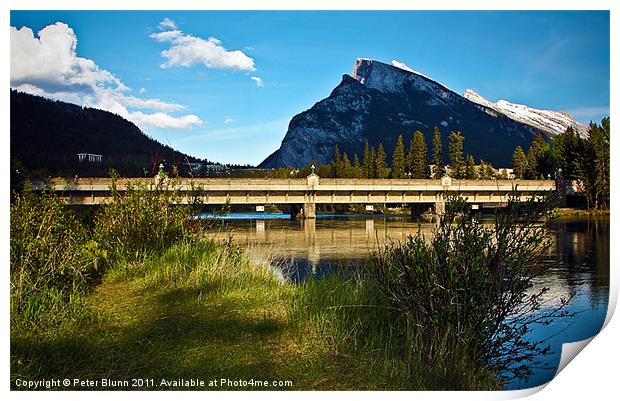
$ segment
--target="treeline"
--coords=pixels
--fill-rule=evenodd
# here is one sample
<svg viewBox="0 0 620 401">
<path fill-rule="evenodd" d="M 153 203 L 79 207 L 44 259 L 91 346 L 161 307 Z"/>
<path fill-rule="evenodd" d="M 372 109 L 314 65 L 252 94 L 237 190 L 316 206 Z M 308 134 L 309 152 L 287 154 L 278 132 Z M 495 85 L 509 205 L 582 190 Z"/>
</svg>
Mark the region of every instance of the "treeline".
<svg viewBox="0 0 620 401">
<path fill-rule="evenodd" d="M 563 133 L 552 138 L 550 142 L 546 142 L 540 134 L 535 137 L 526 154 L 521 147 L 517 147 L 513 155 L 513 171 L 515 178 L 525 179 L 562 178 L 569 180 L 578 180 L 586 194 L 588 208 L 605 209 L 609 207 L 610 187 L 610 117 L 602 119 L 601 124 L 591 123 L 586 137 L 582 137 L 570 127 Z"/>
<path fill-rule="evenodd" d="M 314 164 L 315 173 L 322 177 L 341 178 L 388 178 L 403 179 L 407 178 L 416 179 L 439 178 L 447 174 L 455 179 L 494 179 L 498 174 L 491 164 L 480 160 L 477 165 L 474 158 L 471 154 L 464 156 L 463 145 L 465 138 L 460 132 L 451 132 L 449 136 L 448 148 L 449 166 L 444 166 L 443 161 L 444 157 L 441 132 L 436 126 L 433 131 L 432 142 L 432 151 L 429 159 L 428 148 L 424 132 L 416 130 L 410 140 L 407 148 L 402 135 L 398 137 L 394 151 L 390 159 L 386 154 L 384 146 L 381 142 L 376 148 L 365 141 L 364 151 L 361 159 L 355 152 L 351 158 L 346 152 L 340 153 L 339 146 L 335 145 L 333 161 L 329 163 L 319 164 L 314 161 L 297 170 L 290 167 L 275 169 L 270 172 L 270 176 L 274 178 L 285 178 L 304 177 L 310 173 Z"/>
</svg>

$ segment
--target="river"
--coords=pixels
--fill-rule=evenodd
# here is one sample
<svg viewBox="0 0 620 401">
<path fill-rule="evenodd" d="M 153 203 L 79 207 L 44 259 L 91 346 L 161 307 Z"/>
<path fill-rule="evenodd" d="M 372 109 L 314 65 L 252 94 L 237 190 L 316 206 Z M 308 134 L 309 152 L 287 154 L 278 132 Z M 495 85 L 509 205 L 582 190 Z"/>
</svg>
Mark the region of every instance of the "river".
<svg viewBox="0 0 620 401">
<path fill-rule="evenodd" d="M 317 279 L 332 272 L 337 268 L 361 261 L 372 251 L 377 249 L 389 241 L 401 241 L 419 229 L 430 235 L 435 225 L 431 223 L 419 223 L 408 217 L 396 216 L 349 216 L 321 215 L 315 220 L 290 220 L 286 214 L 233 214 L 211 224 L 219 228 L 214 235 L 215 239 L 229 239 L 244 247 L 259 247 L 282 259 L 287 260 L 292 268 L 288 275 L 295 281 L 301 281 L 311 278 Z M 534 368 L 534 374 L 527 379 L 512 381 L 506 384 L 505 389 L 521 389 L 540 385 L 552 379 L 559 363 L 562 343 L 583 340 L 598 333 L 606 316 L 609 286 L 609 217 L 572 217 L 560 219 L 552 224 L 548 232 L 553 244 L 548 253 L 549 260 L 560 259 L 560 264 L 535 282 L 537 287 L 549 287 L 549 292 L 545 296 L 546 305 L 552 307 L 561 298 L 573 297 L 567 308 L 574 316 L 555 319 L 549 326 L 535 326 L 529 336 L 535 339 L 545 339 L 553 352 L 549 355 L 538 357 L 534 364 L 542 366 Z"/>
</svg>

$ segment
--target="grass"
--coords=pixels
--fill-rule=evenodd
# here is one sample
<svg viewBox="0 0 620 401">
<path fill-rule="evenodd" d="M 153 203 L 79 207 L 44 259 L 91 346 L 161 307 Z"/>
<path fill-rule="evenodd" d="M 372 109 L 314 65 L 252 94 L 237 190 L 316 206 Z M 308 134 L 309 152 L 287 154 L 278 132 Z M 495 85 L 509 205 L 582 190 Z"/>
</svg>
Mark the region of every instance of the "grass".
<svg viewBox="0 0 620 401">
<path fill-rule="evenodd" d="M 491 257 L 512 247 L 494 247 L 492 236 L 473 221 L 458 218 L 443 224 L 431 249 L 421 237 L 387 249 L 389 257 L 370 257 L 361 274 L 341 273 L 296 285 L 281 279 L 268 249 L 241 249 L 233 244 L 210 242 L 203 226 L 186 218 L 192 210 L 173 206 L 168 191 L 137 189 L 124 197 L 116 196 L 96 214 L 91 230 L 69 215 L 58 200 L 50 196 L 37 198 L 27 192 L 11 207 L 11 386 L 16 390 L 18 380 L 85 379 L 95 381 L 87 386 L 55 387 L 59 389 L 133 389 L 125 380 L 142 379 L 149 389 L 193 389 L 162 380 L 199 379 L 211 384 L 223 379 L 237 380 L 288 381 L 279 389 L 358 390 L 444 390 L 497 389 L 501 384 L 479 344 L 496 335 L 477 323 L 489 317 L 502 322 L 502 316 L 489 315 L 497 304 L 492 296 L 503 296 L 505 278 L 512 279 L 516 303 L 526 281 L 519 275 L 510 276 L 510 263 L 530 266 L 528 256 L 539 243 L 523 233 L 511 220 L 503 219 L 508 243 L 520 245 L 517 262 L 512 256 Z M 195 389 L 269 389 L 265 387 L 241 387 L 225 385 L 199 386 Z M 510 329 L 501 341 L 526 345 Z M 114 386 L 104 386 L 102 379 L 115 380 Z M 500 281 L 489 276 L 490 270 L 500 275 Z M 479 306 L 474 312 L 460 305 Z"/>
<path fill-rule="evenodd" d="M 161 379 L 200 378 L 205 380 L 220 379 L 291 380 L 292 386 L 279 389 L 402 389 L 402 384 L 391 381 L 388 374 L 374 372 L 372 360 L 340 354 L 310 326 L 300 332 L 300 326 L 291 320 L 291 303 L 306 290 L 277 280 L 266 263 L 252 262 L 248 256 L 228 247 L 207 242 L 177 244 L 160 256 L 110 271 L 93 292 L 81 297 L 82 313 L 71 325 L 65 319 L 42 330 L 13 332 L 11 340 L 11 381 L 48 379 L 53 377 L 86 378 L 94 380 L 144 378 L 154 379 L 155 389 L 171 388 L 167 386 L 160 387 Z M 227 389 L 220 386 L 205 389 Z"/>
</svg>

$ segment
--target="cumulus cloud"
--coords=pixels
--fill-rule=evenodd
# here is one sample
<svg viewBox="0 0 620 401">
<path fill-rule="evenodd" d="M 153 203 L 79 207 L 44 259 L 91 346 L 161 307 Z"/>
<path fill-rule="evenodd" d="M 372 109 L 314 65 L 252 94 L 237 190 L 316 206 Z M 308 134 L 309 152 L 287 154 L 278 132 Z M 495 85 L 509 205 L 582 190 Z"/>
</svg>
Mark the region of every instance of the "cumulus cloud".
<svg viewBox="0 0 620 401">
<path fill-rule="evenodd" d="M 162 101 L 158 99 L 143 99 L 127 94 L 132 91 L 109 71 L 102 69 L 92 60 L 77 56 L 77 38 L 73 30 L 66 24 L 58 22 L 41 29 L 36 37 L 30 28 L 24 26 L 20 30 L 10 26 L 10 82 L 11 88 L 28 93 L 105 110 L 115 113 L 135 123 L 142 128 L 147 127 L 174 128 L 190 128 L 203 123 L 196 115 L 173 116 L 163 112 L 178 112 L 185 108 L 181 105 Z M 154 110 L 158 112 L 147 114 L 140 110 Z"/>
<path fill-rule="evenodd" d="M 256 76 L 252 76 L 251 79 L 258 85 L 256 86 L 263 87 L 264 85 L 264 84 L 261 78 Z"/>
<path fill-rule="evenodd" d="M 160 53 L 167 60 L 161 64 L 161 68 L 168 68 L 176 66 L 187 67 L 201 64 L 209 68 L 213 68 L 226 69 L 236 71 L 246 71 L 251 72 L 256 70 L 253 59 L 249 57 L 241 50 L 227 50 L 219 39 L 212 37 L 206 39 L 182 33 L 173 21 L 166 19 L 158 25 L 162 32 L 152 33 L 150 37 L 159 42 L 170 42 L 170 47 Z"/>
<path fill-rule="evenodd" d="M 225 117 L 224 122 L 223 120 L 224 124 L 226 124 L 231 123 L 235 121 L 234 119 L 229 117 Z"/>
</svg>

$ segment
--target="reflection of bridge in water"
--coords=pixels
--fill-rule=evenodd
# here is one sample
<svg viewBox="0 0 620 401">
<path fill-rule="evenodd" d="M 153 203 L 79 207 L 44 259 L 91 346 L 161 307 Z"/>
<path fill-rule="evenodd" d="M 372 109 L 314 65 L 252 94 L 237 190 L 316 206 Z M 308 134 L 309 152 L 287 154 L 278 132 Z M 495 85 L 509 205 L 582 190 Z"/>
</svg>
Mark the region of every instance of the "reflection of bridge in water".
<svg viewBox="0 0 620 401">
<path fill-rule="evenodd" d="M 234 242 L 241 245 L 256 245 L 272 251 L 282 257 L 307 260 L 310 264 L 315 265 L 322 261 L 343 261 L 364 259 L 370 252 L 380 248 L 390 241 L 404 241 L 408 235 L 414 234 L 419 228 L 424 235 L 431 236 L 435 225 L 427 223 L 420 224 L 401 218 L 385 218 L 349 219 L 345 217 L 330 219 L 305 219 L 297 221 L 265 220 L 238 221 L 233 223 L 226 229 L 214 235 L 215 240 L 226 240 L 232 233 Z"/>
<path fill-rule="evenodd" d="M 437 213 L 443 213 L 446 195 L 460 195 L 479 207 L 500 206 L 506 203 L 513 194 L 523 199 L 528 199 L 544 191 L 556 191 L 555 181 L 545 180 L 457 180 L 446 177 L 439 179 L 408 180 L 404 179 L 342 179 L 322 178 L 313 174 L 304 179 L 227 179 L 223 178 L 164 180 L 164 188 L 178 192 L 178 203 L 200 203 L 208 205 L 252 205 L 281 204 L 288 205 L 292 216 L 298 215 L 308 218 L 315 218 L 316 204 L 406 204 L 411 206 L 413 211 L 421 205 L 432 206 Z M 71 180 L 55 179 L 49 181 L 49 186 L 63 198 L 68 205 L 97 205 L 110 198 L 110 179 L 86 178 L 79 178 Z M 148 189 L 155 189 L 157 179 L 120 179 L 115 183 L 119 193 L 125 192 L 129 187 L 141 185 Z M 33 187 L 39 190 L 45 186 L 40 183 Z"/>
<path fill-rule="evenodd" d="M 390 217 L 356 218 L 339 217 L 335 218 L 308 219 L 299 221 L 281 220 L 246 220 L 226 221 L 225 229 L 213 235 L 215 240 L 227 240 L 232 233 L 234 242 L 242 246 L 259 247 L 276 256 L 286 259 L 295 259 L 298 263 L 305 264 L 313 271 L 323 268 L 327 265 L 347 264 L 365 259 L 369 253 L 381 248 L 391 241 L 402 241 L 419 230 L 429 239 L 433 234 L 435 223 L 419 223 L 405 217 Z M 550 290 L 545 295 L 545 303 L 552 305 L 558 302 L 560 298 L 569 298 L 574 291 L 591 293 L 594 300 L 603 291 L 607 291 L 609 280 L 609 220 L 584 219 L 577 222 L 560 221 L 554 224 L 550 233 L 551 245 L 546 253 L 549 263 L 559 257 L 562 262 L 561 266 L 550 275 L 537 280 L 532 291 L 547 286 Z"/>
</svg>

